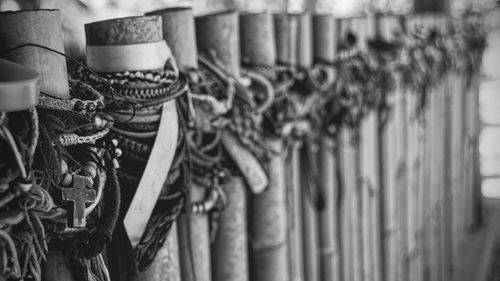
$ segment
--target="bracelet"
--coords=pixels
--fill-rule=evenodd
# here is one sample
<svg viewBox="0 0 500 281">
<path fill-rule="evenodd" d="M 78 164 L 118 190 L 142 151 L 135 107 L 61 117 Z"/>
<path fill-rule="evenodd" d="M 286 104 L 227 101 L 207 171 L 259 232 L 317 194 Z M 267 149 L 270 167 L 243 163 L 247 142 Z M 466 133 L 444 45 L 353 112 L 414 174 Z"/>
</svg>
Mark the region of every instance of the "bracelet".
<svg viewBox="0 0 500 281">
<path fill-rule="evenodd" d="M 128 71 L 116 73 L 108 74 L 110 73 L 100 73 L 100 77 L 109 83 L 113 85 L 117 84 L 121 85 L 142 82 L 148 83 L 161 84 L 166 84 L 171 83 L 176 80 L 178 74 L 173 71 L 158 71 L 151 70 L 147 71 L 138 71 L 132 72 Z M 89 78 L 93 80 L 99 79 L 94 75 L 90 73 Z"/>
<path fill-rule="evenodd" d="M 71 146 L 81 144 L 91 144 L 107 135 L 109 131 L 109 127 L 95 133 L 91 135 L 85 136 L 80 136 L 74 133 L 68 133 L 60 134 L 58 137 L 59 143 L 63 146 Z"/>
</svg>

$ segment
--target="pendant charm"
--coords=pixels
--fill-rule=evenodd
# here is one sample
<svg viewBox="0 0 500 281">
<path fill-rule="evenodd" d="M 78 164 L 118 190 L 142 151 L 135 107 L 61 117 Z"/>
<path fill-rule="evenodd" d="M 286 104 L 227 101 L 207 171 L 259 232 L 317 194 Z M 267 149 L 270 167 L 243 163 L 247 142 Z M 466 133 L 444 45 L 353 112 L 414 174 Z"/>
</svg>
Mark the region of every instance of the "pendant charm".
<svg viewBox="0 0 500 281">
<path fill-rule="evenodd" d="M 246 181 L 251 189 L 252 193 L 257 194 L 263 192 L 268 185 L 269 181 L 268 177 L 262 166 L 253 154 L 241 144 L 234 134 L 228 131 L 229 130 L 224 130 L 222 134 L 222 142 L 226 150 L 229 154 L 240 170 Z"/>
<path fill-rule="evenodd" d="M 85 208 L 87 203 L 93 203 L 96 199 L 96 191 L 90 188 L 90 183 L 87 177 L 79 175 L 73 175 L 73 188 L 62 188 L 62 197 L 63 201 L 71 203 L 70 211 L 68 212 L 71 216 L 68 215 L 68 227 L 73 228 L 84 228 L 86 225 Z"/>
</svg>

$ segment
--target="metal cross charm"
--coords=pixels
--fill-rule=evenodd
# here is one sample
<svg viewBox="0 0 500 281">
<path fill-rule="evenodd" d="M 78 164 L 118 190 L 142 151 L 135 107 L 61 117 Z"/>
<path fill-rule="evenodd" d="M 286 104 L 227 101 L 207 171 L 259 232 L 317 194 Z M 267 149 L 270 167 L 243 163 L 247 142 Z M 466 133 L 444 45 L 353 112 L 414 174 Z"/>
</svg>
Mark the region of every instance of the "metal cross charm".
<svg viewBox="0 0 500 281">
<path fill-rule="evenodd" d="M 72 202 L 72 217 L 68 216 L 68 223 L 69 227 L 82 228 L 86 226 L 85 209 L 87 203 L 93 203 L 96 199 L 96 193 L 94 189 L 87 188 L 88 182 L 86 177 L 78 175 L 73 175 L 73 188 L 62 188 L 62 199 L 65 201 Z"/>
</svg>

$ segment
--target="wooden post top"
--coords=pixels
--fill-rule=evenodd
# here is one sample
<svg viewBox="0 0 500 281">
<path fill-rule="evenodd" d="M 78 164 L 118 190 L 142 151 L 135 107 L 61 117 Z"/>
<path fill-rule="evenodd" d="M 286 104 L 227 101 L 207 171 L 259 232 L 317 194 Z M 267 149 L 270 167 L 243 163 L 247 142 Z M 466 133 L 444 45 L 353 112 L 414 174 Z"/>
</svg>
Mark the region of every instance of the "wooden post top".
<svg viewBox="0 0 500 281">
<path fill-rule="evenodd" d="M 298 38 L 298 57 L 297 62 L 300 67 L 310 68 L 313 64 L 313 38 L 312 21 L 310 13 L 303 13 L 298 16 L 299 20 Z"/>
<path fill-rule="evenodd" d="M 314 60 L 321 62 L 332 62 L 335 58 L 336 53 L 337 49 L 337 21 L 332 14 L 324 14 L 320 15 L 313 15 L 313 26 L 314 48 Z"/>
<path fill-rule="evenodd" d="M 37 44 L 56 51 L 64 53 L 63 34 L 61 23 L 60 14 L 58 10 L 26 10 L 28 11 L 6 12 L 0 12 L 0 49 L 1 57 L 20 64 L 37 71 L 40 75 L 40 90 L 45 93 L 63 99 L 70 99 L 67 73 L 66 58 L 63 56 L 54 52 L 40 47 L 32 46 L 26 46 L 3 54 L 3 51 L 25 44 L 30 43 Z"/>
<path fill-rule="evenodd" d="M 163 69 L 165 64 L 172 55 L 171 50 L 163 38 L 162 27 L 162 18 L 159 16 L 139 16 L 113 19 L 86 24 L 85 28 L 87 41 L 86 56 L 88 66 L 99 72 L 111 72 L 133 71 L 157 69 Z"/>
<path fill-rule="evenodd" d="M 171 49 L 174 57 L 178 66 L 181 71 L 186 71 L 189 69 L 198 69 L 196 42 L 195 26 L 193 12 L 192 8 L 188 7 L 173 7 L 175 8 L 170 8 L 148 12 L 147 15 L 156 15 L 161 16 L 163 25 L 163 37 L 167 42 Z"/>
<path fill-rule="evenodd" d="M 275 65 L 277 60 L 275 32 L 274 27 L 274 22 L 271 13 L 260 12 L 262 13 L 247 13 L 240 15 L 240 31 L 241 51 L 242 61 L 254 64 Z"/>
<path fill-rule="evenodd" d="M 227 71 L 237 77 L 240 77 L 240 53 L 239 30 L 239 17 L 237 11 L 226 11 L 207 15 L 206 15 L 195 18 L 197 43 L 199 50 L 207 53 L 214 52 L 216 56 L 225 66 Z"/>
<path fill-rule="evenodd" d="M 278 62 L 286 64 L 297 65 L 305 68 L 310 67 L 313 63 L 313 49 L 312 26 L 311 16 L 307 13 L 284 13 L 274 15 L 276 34 L 277 38 L 276 39 L 278 54 Z"/>
<path fill-rule="evenodd" d="M 129 17 L 112 19 L 90 23 L 85 25 L 85 29 L 87 45 L 92 46 L 101 46 L 124 45 L 159 42 L 163 40 L 162 29 L 162 21 L 160 16 L 137 16 L 135 17 Z"/>
</svg>

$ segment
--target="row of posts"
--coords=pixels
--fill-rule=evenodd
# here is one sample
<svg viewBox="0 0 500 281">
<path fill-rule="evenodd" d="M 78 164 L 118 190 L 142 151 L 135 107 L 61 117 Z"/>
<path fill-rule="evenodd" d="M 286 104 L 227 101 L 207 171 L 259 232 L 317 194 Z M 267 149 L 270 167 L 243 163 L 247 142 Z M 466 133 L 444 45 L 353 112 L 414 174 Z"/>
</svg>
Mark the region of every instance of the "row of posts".
<svg viewBox="0 0 500 281">
<path fill-rule="evenodd" d="M 391 109 L 388 121 L 382 124 L 379 111 L 370 112 L 357 131 L 345 127 L 338 138 L 322 137 L 317 155 L 320 159 L 322 189 L 327 206 L 318 212 L 308 198 L 301 176 L 300 140 L 287 149 L 281 139 L 266 139 L 267 144 L 280 154 L 272 157 L 268 167 L 271 183 L 263 194 L 249 196 L 241 178 L 235 178 L 224 187 L 229 196 L 229 204 L 221 214 L 216 242 L 209 244 L 206 215 L 182 215 L 178 225 L 190 224 L 191 233 L 179 233 L 181 270 L 192 254 L 195 258 L 194 269 L 196 279 L 185 278 L 193 275 L 182 271 L 183 280 L 306 280 L 310 281 L 331 280 L 388 280 L 452 280 L 457 273 L 465 235 L 479 225 L 481 220 L 479 171 L 477 138 L 478 134 L 478 76 L 473 77 L 470 83 L 465 75 L 451 74 L 430 91 L 428 105 L 418 114 L 418 94 L 398 87 L 386 95 Z M 366 50 L 366 41 L 378 37 L 391 42 L 397 34 L 421 27 L 436 28 L 444 32 L 452 20 L 443 15 L 390 16 L 337 19 L 329 15 L 248 13 L 228 12 L 193 18 L 190 9 L 155 11 L 163 17 L 165 40 L 175 46 L 183 38 L 183 45 L 173 49 L 176 58 L 184 57 L 187 49 L 193 50 L 188 65 L 178 59 L 179 67 L 196 67 L 195 39 L 199 50 L 213 50 L 232 74 L 239 75 L 241 59 L 256 65 L 286 64 L 309 68 L 316 62 L 334 61 L 340 44 L 349 31 L 358 37 L 359 48 Z M 173 33 L 171 21 L 182 22 L 182 34 Z M 193 246 L 190 254 L 186 249 L 186 237 Z M 352 141 L 355 134 L 360 137 L 356 143 Z"/>
<path fill-rule="evenodd" d="M 136 280 L 231 281 L 257 280 L 262 281 L 342 281 L 450 280 L 458 273 L 462 244 L 468 232 L 480 225 L 481 219 L 478 161 L 478 74 L 470 81 L 460 74 L 450 74 L 429 92 L 428 104 L 420 114 L 416 113 L 418 94 L 397 86 L 386 95 L 391 110 L 387 121 L 376 111 L 369 112 L 358 129 L 342 128 L 338 138 L 321 137 L 317 154 L 319 160 L 322 194 L 327 205 L 319 212 L 307 197 L 301 176 L 300 140 L 287 147 L 283 140 L 270 138 L 263 141 L 279 154 L 273 155 L 267 168 L 271 183 L 263 193 L 255 195 L 249 193 L 242 178 L 233 176 L 223 186 L 230 202 L 220 214 L 215 242 L 210 242 L 208 214 L 181 214 L 151 267 Z M 331 15 L 248 13 L 226 12 L 194 17 L 190 8 L 174 8 L 152 12 L 162 17 L 164 38 L 172 50 L 180 71 L 198 69 L 197 50 L 213 50 L 229 72 L 239 78 L 242 59 L 256 65 L 295 65 L 308 69 L 316 62 L 335 61 L 338 47 L 348 32 L 355 33 L 360 50 L 366 50 L 368 39 L 378 38 L 390 41 L 401 32 L 408 32 L 420 25 L 431 26 L 444 30 L 452 21 L 445 15 L 426 15 L 367 17 L 339 19 Z M 21 30 L 24 34 L 20 41 L 30 41 L 62 51 L 62 33 L 54 11 L 30 12 L 0 17 L 1 32 L 0 37 L 16 38 L 11 33 Z M 42 54 L 40 50 L 26 48 L 23 56 L 43 74 L 42 88 L 49 87 L 51 93 L 67 93 L 67 89 L 59 89 L 67 82 L 65 61 L 54 54 L 44 54 L 45 62 L 35 59 Z M 64 270 L 65 259 L 50 251 L 45 270 L 47 281 L 54 277 L 72 280 L 71 274 Z M 128 280 L 125 263 L 110 262 L 110 273 L 118 280 Z M 205 189 L 192 185 L 190 192 L 192 202 L 205 199 Z M 122 241 L 114 241 L 116 250 L 121 248 Z M 109 260 L 117 259 L 110 250 Z M 360 137 L 354 142 L 353 135 Z"/>
</svg>

